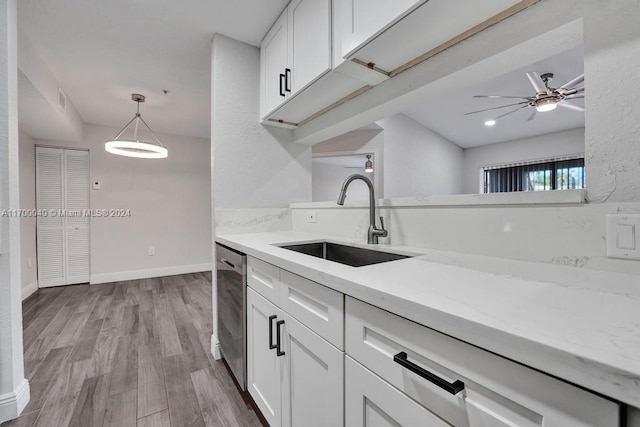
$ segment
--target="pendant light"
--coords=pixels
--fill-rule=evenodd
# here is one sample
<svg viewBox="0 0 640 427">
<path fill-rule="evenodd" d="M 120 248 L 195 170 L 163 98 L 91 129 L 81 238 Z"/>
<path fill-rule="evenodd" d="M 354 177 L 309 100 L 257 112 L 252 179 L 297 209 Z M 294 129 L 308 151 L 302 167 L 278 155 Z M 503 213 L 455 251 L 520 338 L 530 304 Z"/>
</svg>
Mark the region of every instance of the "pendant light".
<svg viewBox="0 0 640 427">
<path fill-rule="evenodd" d="M 374 169 L 373 168 L 373 164 L 371 160 L 372 155 L 366 155 L 367 161 L 366 159 L 365 166 L 365 172 L 370 173 L 372 173 Z"/>
<path fill-rule="evenodd" d="M 168 150 L 163 145 L 148 125 L 141 116 L 139 109 L 140 103 L 145 101 L 145 95 L 135 94 L 131 95 L 132 100 L 137 103 L 137 110 L 134 116 L 114 138 L 105 143 L 105 150 L 110 153 L 123 156 L 138 158 L 158 159 L 168 157 Z M 156 143 L 150 142 L 145 142 L 138 140 L 138 129 L 141 122 L 144 125 L 155 139 Z M 123 134 L 135 121 L 133 139 L 119 139 Z"/>
</svg>

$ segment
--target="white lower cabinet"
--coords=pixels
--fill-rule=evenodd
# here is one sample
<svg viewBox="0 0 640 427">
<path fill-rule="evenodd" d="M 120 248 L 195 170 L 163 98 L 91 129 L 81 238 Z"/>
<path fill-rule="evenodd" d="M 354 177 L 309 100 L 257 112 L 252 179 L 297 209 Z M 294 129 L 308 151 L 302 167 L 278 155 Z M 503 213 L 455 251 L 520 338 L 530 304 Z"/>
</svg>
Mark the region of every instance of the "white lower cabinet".
<svg viewBox="0 0 640 427">
<path fill-rule="evenodd" d="M 347 296 L 345 304 L 345 348 L 348 358 L 352 358 L 370 370 L 377 381 L 370 380 L 364 398 L 371 396 L 371 403 L 356 402 L 361 408 L 372 413 L 368 406 L 374 405 L 389 416 L 385 420 L 394 419 L 395 415 L 376 402 L 382 394 L 393 395 L 387 389 L 391 386 L 399 393 L 428 410 L 419 423 L 413 418 L 393 424 L 346 423 L 350 425 L 453 425 L 457 427 L 615 427 L 620 425 L 620 404 L 478 348 Z M 351 363 L 347 360 L 347 399 L 358 399 L 359 392 L 349 383 L 353 377 Z M 437 415 L 444 424 L 434 424 L 433 414 Z M 347 420 L 352 419 L 351 408 L 347 403 Z M 355 378 L 361 382 L 364 373 Z M 383 417 L 377 413 L 372 417 Z"/>
<path fill-rule="evenodd" d="M 247 307 L 247 370 L 248 390 L 271 427 L 380 427 L 384 426 L 425 427 L 616 427 L 621 425 L 620 404 L 363 302 L 259 260 L 249 257 Z"/>
<path fill-rule="evenodd" d="M 403 393 L 392 386 L 348 356 L 345 356 L 345 425 L 349 427 L 432 427 L 451 426 Z"/>
<path fill-rule="evenodd" d="M 271 303 L 250 288 L 247 290 L 247 338 L 248 390 L 266 419 L 272 427 L 323 426 L 343 426 L 344 402 L 343 386 L 344 370 L 344 354 L 338 349 L 288 314 Z"/>
<path fill-rule="evenodd" d="M 247 381 L 248 391 L 265 418 L 271 426 L 281 426 L 281 394 L 280 390 L 281 372 L 281 364 L 276 354 L 275 348 L 275 318 L 279 310 L 274 305 L 258 294 L 251 288 L 247 288 Z"/>
</svg>

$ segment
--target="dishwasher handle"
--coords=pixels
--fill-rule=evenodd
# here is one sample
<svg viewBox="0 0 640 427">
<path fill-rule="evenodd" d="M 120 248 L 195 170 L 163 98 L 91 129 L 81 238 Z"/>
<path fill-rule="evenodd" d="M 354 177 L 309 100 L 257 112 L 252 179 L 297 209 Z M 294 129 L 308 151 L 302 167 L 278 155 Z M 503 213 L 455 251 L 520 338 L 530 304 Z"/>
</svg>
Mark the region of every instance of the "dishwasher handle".
<svg viewBox="0 0 640 427">
<path fill-rule="evenodd" d="M 451 383 L 424 369 L 408 360 L 407 352 L 401 352 L 393 356 L 394 361 L 412 372 L 429 381 L 453 395 L 456 395 L 464 389 L 464 382 L 457 380 Z"/>
<path fill-rule="evenodd" d="M 235 270 L 236 268 L 234 264 L 224 258 L 220 258 L 220 261 L 230 267 Z"/>
</svg>

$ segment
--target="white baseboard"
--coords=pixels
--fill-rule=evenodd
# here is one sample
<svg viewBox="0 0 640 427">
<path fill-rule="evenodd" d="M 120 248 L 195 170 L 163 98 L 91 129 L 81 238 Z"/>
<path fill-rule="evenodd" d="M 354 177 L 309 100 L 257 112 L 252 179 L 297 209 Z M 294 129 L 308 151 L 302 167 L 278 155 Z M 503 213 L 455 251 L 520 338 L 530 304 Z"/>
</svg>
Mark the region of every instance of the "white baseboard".
<svg viewBox="0 0 640 427">
<path fill-rule="evenodd" d="M 28 381 L 24 378 L 14 392 L 4 394 L 0 396 L 0 423 L 16 418 L 17 418 L 27 405 L 30 399 L 30 389 Z"/>
<path fill-rule="evenodd" d="M 222 356 L 220 349 L 220 344 L 216 337 L 212 333 L 211 338 L 211 352 L 213 355 L 215 360 L 219 360 L 223 357 Z"/>
<path fill-rule="evenodd" d="M 134 280 L 148 278 L 159 277 L 207 271 L 212 271 L 212 263 L 204 263 L 202 264 L 186 265 L 139 270 L 127 271 L 110 273 L 96 274 L 92 274 L 90 280 L 90 284 L 94 284 L 114 282 L 129 280 Z"/>
<path fill-rule="evenodd" d="M 26 286 L 22 288 L 22 299 L 23 301 L 34 293 L 38 290 L 38 283 L 39 282 L 35 281 L 30 283 Z"/>
</svg>

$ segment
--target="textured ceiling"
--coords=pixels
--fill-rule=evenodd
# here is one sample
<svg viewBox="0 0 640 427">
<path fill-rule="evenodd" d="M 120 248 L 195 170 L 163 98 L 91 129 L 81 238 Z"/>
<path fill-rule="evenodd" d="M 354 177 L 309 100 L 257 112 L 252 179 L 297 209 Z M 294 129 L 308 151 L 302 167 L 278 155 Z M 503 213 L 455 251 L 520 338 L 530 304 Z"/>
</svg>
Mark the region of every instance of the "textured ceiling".
<svg viewBox="0 0 640 427">
<path fill-rule="evenodd" d="M 214 33 L 220 33 L 253 45 L 259 45 L 261 39 L 286 5 L 287 0 L 107 0 L 19 0 L 18 7 L 20 32 L 28 37 L 50 69 L 85 122 L 120 127 L 134 115 L 135 105 L 130 99 L 130 94 L 136 92 L 147 95 L 147 102 L 140 107 L 142 115 L 155 131 L 210 138 L 210 64 L 211 42 Z M 170 91 L 166 96 L 162 90 Z"/>
<path fill-rule="evenodd" d="M 496 77 L 483 83 L 466 87 L 458 87 L 444 97 L 435 98 L 403 113 L 463 148 L 468 148 L 513 140 L 575 128 L 584 127 L 584 113 L 561 108 L 545 113 L 539 113 L 533 121 L 526 121 L 534 107 L 527 108 L 498 120 L 494 127 L 485 127 L 484 122 L 516 108 L 512 107 L 465 116 L 464 113 L 520 102 L 519 100 L 501 99 L 473 98 L 473 95 L 486 95 L 533 96 L 535 92 L 525 73 L 531 71 L 541 74 L 549 72 L 554 73 L 554 78 L 550 83 L 550 87 L 558 87 L 584 72 L 583 47 L 580 46 L 505 74 L 496 69 L 495 73 Z M 584 100 L 574 100 L 574 104 L 584 106 Z M 588 80 L 585 84 L 588 97 Z"/>
</svg>

